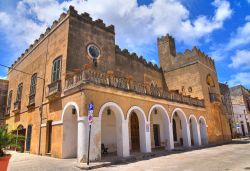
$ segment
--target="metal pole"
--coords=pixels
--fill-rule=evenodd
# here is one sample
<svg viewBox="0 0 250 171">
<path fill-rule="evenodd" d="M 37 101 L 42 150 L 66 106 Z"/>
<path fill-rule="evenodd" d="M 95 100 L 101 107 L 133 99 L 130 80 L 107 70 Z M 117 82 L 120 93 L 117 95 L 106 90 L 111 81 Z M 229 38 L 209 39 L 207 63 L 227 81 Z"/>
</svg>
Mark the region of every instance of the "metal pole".
<svg viewBox="0 0 250 171">
<path fill-rule="evenodd" d="M 88 154 L 87 161 L 87 165 L 89 165 L 89 159 L 90 147 L 90 143 L 91 129 L 91 123 L 89 126 L 89 134 L 88 147 Z"/>
</svg>

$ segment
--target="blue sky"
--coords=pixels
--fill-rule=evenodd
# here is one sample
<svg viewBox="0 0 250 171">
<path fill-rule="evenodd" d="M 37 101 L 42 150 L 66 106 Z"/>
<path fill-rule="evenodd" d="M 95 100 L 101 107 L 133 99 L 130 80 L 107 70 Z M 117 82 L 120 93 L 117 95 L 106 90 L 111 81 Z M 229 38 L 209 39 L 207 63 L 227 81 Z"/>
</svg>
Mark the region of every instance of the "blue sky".
<svg viewBox="0 0 250 171">
<path fill-rule="evenodd" d="M 113 0 L 106 1 L 100 0 L 69 0 L 65 1 L 61 0 L 9 0 L 7 1 L 0 1 L 0 64 L 4 64 L 10 66 L 39 35 L 45 31 L 46 27 L 51 25 L 53 21 L 59 17 L 60 13 L 66 10 L 69 5 L 74 5 L 77 10 L 81 13 L 86 11 L 95 19 L 99 18 L 103 19 L 105 23 L 115 25 L 116 33 L 116 43 L 122 48 L 127 48 L 131 51 L 143 56 L 148 60 L 158 64 L 158 58 L 156 41 L 159 36 L 169 33 L 175 38 L 176 42 L 177 52 L 183 52 L 186 48 L 190 49 L 194 46 L 196 46 L 213 58 L 216 62 L 218 77 L 220 82 L 227 82 L 230 86 L 242 84 L 250 89 L 250 0 L 239 0 L 235 1 L 223 0 L 206 1 L 196 0 Z M 6 77 L 7 71 L 5 68 L 0 68 L 0 78 Z"/>
</svg>

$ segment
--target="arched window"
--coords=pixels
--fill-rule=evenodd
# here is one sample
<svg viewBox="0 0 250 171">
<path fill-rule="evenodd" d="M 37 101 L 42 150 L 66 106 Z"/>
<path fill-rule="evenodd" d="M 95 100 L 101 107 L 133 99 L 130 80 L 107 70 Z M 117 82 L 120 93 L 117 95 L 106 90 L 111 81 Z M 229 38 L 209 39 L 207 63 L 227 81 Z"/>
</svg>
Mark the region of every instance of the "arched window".
<svg viewBox="0 0 250 171">
<path fill-rule="evenodd" d="M 57 58 L 53 61 L 52 76 L 52 82 L 56 82 L 56 81 L 60 80 L 61 70 L 61 57 L 58 58 Z"/>
</svg>

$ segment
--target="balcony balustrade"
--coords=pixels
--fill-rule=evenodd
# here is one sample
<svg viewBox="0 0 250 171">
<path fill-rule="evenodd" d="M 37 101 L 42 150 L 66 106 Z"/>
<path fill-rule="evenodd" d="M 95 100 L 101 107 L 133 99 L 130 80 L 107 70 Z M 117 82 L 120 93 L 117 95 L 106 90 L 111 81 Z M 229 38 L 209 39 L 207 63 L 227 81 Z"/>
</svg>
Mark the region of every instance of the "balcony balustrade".
<svg viewBox="0 0 250 171">
<path fill-rule="evenodd" d="M 59 98 L 61 94 L 61 81 L 59 80 L 57 81 L 56 81 L 48 85 L 49 90 L 48 95 L 47 97 L 49 101 L 51 101 L 55 100 Z"/>
<path fill-rule="evenodd" d="M 210 101 L 212 103 L 220 103 L 220 98 L 219 94 L 213 93 L 209 93 Z"/>
<path fill-rule="evenodd" d="M 15 114 L 20 113 L 21 105 L 21 101 L 19 100 L 15 102 L 14 105 L 14 110 L 13 111 Z"/>
<path fill-rule="evenodd" d="M 81 72 L 72 76 L 68 77 L 65 82 L 65 87 L 64 92 L 66 92 L 83 84 L 91 83 L 97 85 L 116 88 L 124 91 L 133 92 L 137 94 L 150 96 L 156 98 L 164 99 L 170 101 L 186 104 L 200 107 L 204 107 L 204 100 L 196 99 L 198 98 L 193 98 L 189 96 L 185 96 L 175 91 L 167 91 L 161 88 L 142 83 L 139 83 L 126 78 L 116 77 L 113 76 L 108 74 L 100 73 L 96 71 L 90 70 L 85 70 Z"/>
</svg>

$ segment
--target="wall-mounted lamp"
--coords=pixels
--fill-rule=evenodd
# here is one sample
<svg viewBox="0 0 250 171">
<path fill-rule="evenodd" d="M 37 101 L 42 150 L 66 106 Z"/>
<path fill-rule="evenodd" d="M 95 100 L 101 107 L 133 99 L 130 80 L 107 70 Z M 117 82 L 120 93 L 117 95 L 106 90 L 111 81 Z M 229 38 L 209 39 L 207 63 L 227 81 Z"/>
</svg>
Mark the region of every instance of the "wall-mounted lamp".
<svg viewBox="0 0 250 171">
<path fill-rule="evenodd" d="M 154 112 L 155 116 L 156 115 L 158 111 L 157 110 L 155 107 Z"/>
<path fill-rule="evenodd" d="M 76 109 L 74 107 L 72 110 L 72 114 L 75 115 L 76 113 Z"/>
<path fill-rule="evenodd" d="M 108 116 L 111 115 L 111 109 L 109 107 L 107 110 L 107 114 Z"/>
</svg>

